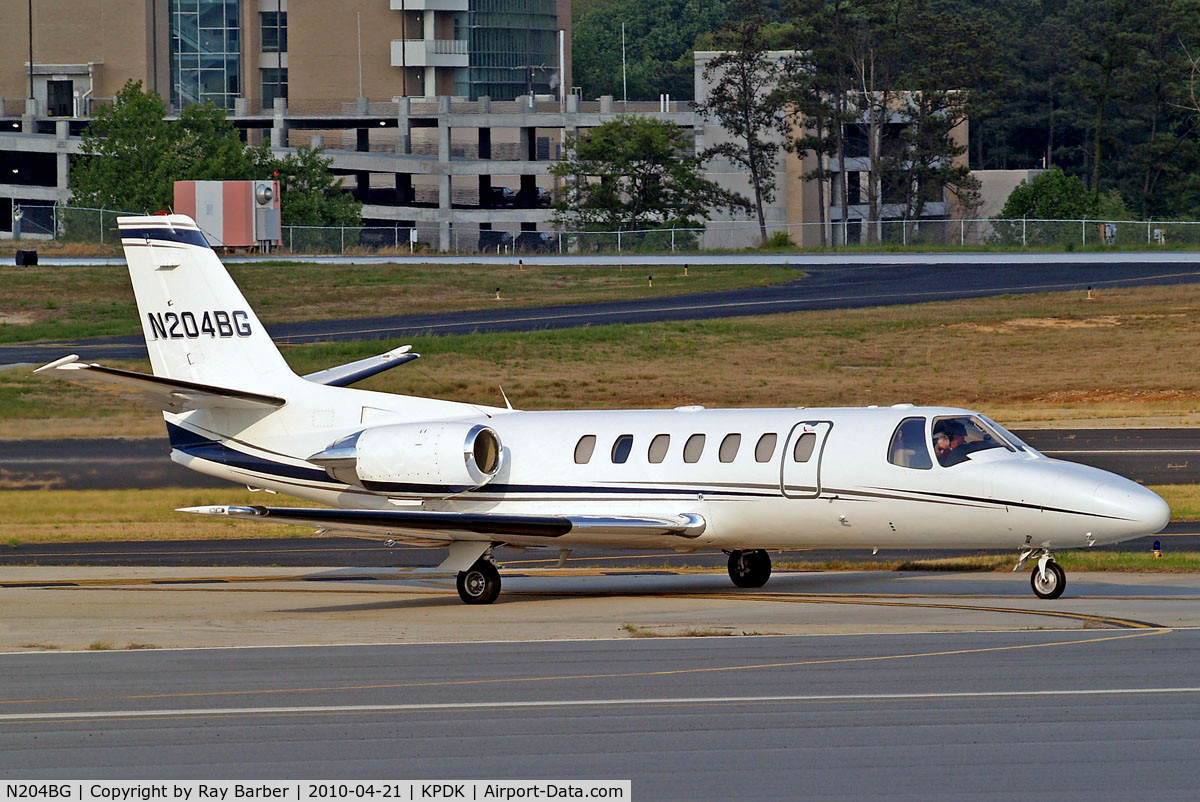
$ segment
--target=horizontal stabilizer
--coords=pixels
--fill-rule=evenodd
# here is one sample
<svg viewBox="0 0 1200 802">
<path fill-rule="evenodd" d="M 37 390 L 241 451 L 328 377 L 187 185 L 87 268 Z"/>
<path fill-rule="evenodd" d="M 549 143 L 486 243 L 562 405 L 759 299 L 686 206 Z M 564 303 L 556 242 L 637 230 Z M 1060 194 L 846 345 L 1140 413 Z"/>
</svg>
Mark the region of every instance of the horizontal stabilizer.
<svg viewBox="0 0 1200 802">
<path fill-rule="evenodd" d="M 406 345 L 382 354 L 370 357 L 350 363 L 305 375 L 303 378 L 311 382 L 332 386 L 345 387 L 395 367 L 417 359 L 421 355 L 411 352 L 412 345 Z"/>
<path fill-rule="evenodd" d="M 515 537 L 557 538 L 572 532 L 621 535 L 675 535 L 691 539 L 703 533 L 706 524 L 702 516 L 690 513 L 668 518 L 575 516 L 380 510 L 243 506 L 206 506 L 183 508 L 176 511 L 236 518 L 315 526 L 330 531 L 341 531 L 384 538 L 406 533 L 443 533 L 447 541 L 459 539 L 463 533 L 493 540 Z"/>
<path fill-rule="evenodd" d="M 282 398 L 147 374 L 78 361 L 78 355 L 71 355 L 38 368 L 33 372 L 40 373 L 75 382 L 94 385 L 115 391 L 125 397 L 175 413 L 204 408 L 249 409 L 279 408 L 287 402 Z"/>
</svg>

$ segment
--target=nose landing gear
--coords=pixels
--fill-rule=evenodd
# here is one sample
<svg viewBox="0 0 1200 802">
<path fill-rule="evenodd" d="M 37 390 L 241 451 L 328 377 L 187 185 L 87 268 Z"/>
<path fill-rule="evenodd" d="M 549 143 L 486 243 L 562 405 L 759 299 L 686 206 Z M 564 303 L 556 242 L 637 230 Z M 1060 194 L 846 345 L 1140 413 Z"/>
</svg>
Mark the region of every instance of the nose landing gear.
<svg viewBox="0 0 1200 802">
<path fill-rule="evenodd" d="M 1037 565 L 1031 575 L 1031 584 L 1033 591 L 1040 599 L 1055 599 L 1060 597 L 1065 590 L 1066 582 L 1065 571 L 1055 562 L 1049 549 L 1028 549 L 1022 554 L 1013 570 L 1018 571 L 1036 554 L 1040 554 Z"/>
</svg>

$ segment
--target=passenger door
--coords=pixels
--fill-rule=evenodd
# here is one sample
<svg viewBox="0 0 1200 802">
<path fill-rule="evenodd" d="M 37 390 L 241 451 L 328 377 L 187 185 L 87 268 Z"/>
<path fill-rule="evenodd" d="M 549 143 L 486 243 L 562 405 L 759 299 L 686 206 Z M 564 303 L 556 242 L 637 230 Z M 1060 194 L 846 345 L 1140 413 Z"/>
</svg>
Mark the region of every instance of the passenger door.
<svg viewBox="0 0 1200 802">
<path fill-rule="evenodd" d="M 827 437 L 833 425 L 832 421 L 806 421 L 798 423 L 789 432 L 781 457 L 780 484 L 782 494 L 789 498 L 816 498 L 821 494 L 820 474 L 821 462 Z"/>
</svg>

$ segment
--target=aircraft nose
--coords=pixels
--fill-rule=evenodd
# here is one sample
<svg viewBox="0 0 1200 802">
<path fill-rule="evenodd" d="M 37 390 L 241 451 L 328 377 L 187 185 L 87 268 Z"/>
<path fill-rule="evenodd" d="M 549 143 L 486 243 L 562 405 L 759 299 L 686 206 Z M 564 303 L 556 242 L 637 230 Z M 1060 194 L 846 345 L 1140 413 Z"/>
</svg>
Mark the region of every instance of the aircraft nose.
<svg viewBox="0 0 1200 802">
<path fill-rule="evenodd" d="M 1097 514 L 1130 520 L 1130 535 L 1147 535 L 1156 533 L 1163 529 L 1170 519 L 1170 509 L 1167 503 L 1155 493 L 1129 480 L 1103 482 L 1095 490 L 1092 507 Z"/>
</svg>

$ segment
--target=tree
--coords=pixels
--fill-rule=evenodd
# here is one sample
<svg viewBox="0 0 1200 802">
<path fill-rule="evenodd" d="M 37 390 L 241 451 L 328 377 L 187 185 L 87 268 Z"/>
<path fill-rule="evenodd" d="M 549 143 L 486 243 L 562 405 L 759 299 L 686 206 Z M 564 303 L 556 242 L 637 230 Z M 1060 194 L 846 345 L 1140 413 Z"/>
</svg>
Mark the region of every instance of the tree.
<svg viewBox="0 0 1200 802">
<path fill-rule="evenodd" d="M 171 127 L 164 119 L 166 108 L 157 93 L 143 92 L 141 82 L 130 81 L 120 90 L 111 106 L 100 107 L 82 134 L 81 157 L 73 162 L 69 180 L 73 201 L 77 205 L 136 212 L 166 210 L 173 204 L 172 170 L 178 165 L 172 154 L 173 138 Z"/>
<path fill-rule="evenodd" d="M 924 3 L 913 9 L 905 45 L 907 59 L 901 79 L 903 90 L 896 99 L 901 121 L 893 152 L 883 154 L 882 172 L 897 177 L 903 219 L 920 219 L 928 202 L 942 201 L 947 190 L 957 198 L 960 207 L 969 210 L 978 207 L 979 180 L 972 176 L 964 158 L 966 145 L 955 140 L 955 132 L 972 118 L 986 113 L 993 105 L 992 88 L 1004 81 L 995 41 L 995 28 L 984 19 L 962 14 L 946 17 Z"/>
<path fill-rule="evenodd" d="M 117 95 L 111 107 L 101 107 L 82 134 L 83 157 L 71 166 L 70 183 L 74 204 L 133 212 L 167 210 L 173 206 L 175 180 L 248 180 L 278 177 L 281 182 L 281 218 L 284 225 L 350 225 L 360 222 L 361 206 L 328 170 L 330 160 L 302 147 L 296 154 L 276 159 L 267 146 L 252 147 L 245 144 L 223 110 L 209 103 L 188 105 L 174 123 L 164 119 L 166 108 L 157 93 L 143 91 L 141 82 L 129 81 Z"/>
<path fill-rule="evenodd" d="M 1028 182 L 1023 180 L 1011 193 L 1000 213 L 1000 217 L 1006 219 L 1029 218 L 1059 220 L 1082 218 L 1093 212 L 1094 198 L 1078 176 L 1067 175 L 1061 168 L 1055 166 L 1041 173 Z"/>
<path fill-rule="evenodd" d="M 704 80 L 710 84 L 707 97 L 695 110 L 706 119 L 716 119 L 730 138 L 706 149 L 699 157 L 705 162 L 718 156 L 749 173 L 762 244 L 768 241 L 763 207 L 774 199 L 776 185 L 775 170 L 780 146 L 774 137 L 782 121 L 783 96 L 776 91 L 781 73 L 780 63 L 769 56 L 763 30 L 764 22 L 760 0 L 738 0 L 732 10 L 731 23 L 716 39 L 723 51 L 707 63 L 703 71 Z"/>
<path fill-rule="evenodd" d="M 331 160 L 321 156 L 320 150 L 301 147 L 294 155 L 290 154 L 269 164 L 280 183 L 281 217 L 285 225 L 340 226 L 361 224 L 361 205 L 328 169 Z"/>
<path fill-rule="evenodd" d="M 846 165 L 846 127 L 855 121 L 849 111 L 850 73 L 839 44 L 848 36 L 846 29 L 847 2 L 826 3 L 822 0 L 789 0 L 788 11 L 794 22 L 779 29 L 779 47 L 794 50 L 793 55 L 783 60 L 778 91 L 787 111 L 782 124 L 786 136 L 785 147 L 802 159 L 809 152 L 816 157 L 816 168 L 802 175 L 802 181 L 817 181 L 821 247 L 827 246 L 825 188 L 827 180 L 830 185 L 829 206 L 841 205 L 841 242 L 847 242 L 847 216 L 848 181 Z M 838 165 L 836 171 L 826 167 L 826 158 Z M 836 176 L 836 187 L 831 181 Z"/>
<path fill-rule="evenodd" d="M 691 225 L 715 208 L 749 209 L 747 200 L 722 188 L 700 176 L 700 159 L 687 153 L 691 140 L 690 134 L 670 123 L 643 117 L 619 115 L 616 119 L 591 129 L 586 133 L 565 138 L 566 158 L 552 166 L 551 173 L 566 183 L 564 197 L 555 203 L 557 222 L 581 229 L 606 230 L 649 228 L 667 225 Z"/>
<path fill-rule="evenodd" d="M 623 97 L 621 29 L 624 22 L 626 30 L 626 58 L 629 99 L 652 100 L 663 92 L 683 101 L 693 97 L 692 51 L 700 35 L 719 29 L 726 18 L 730 0 L 575 0 L 572 12 L 573 22 L 572 39 L 573 81 L 589 99 L 608 93 L 619 100 Z"/>
</svg>

